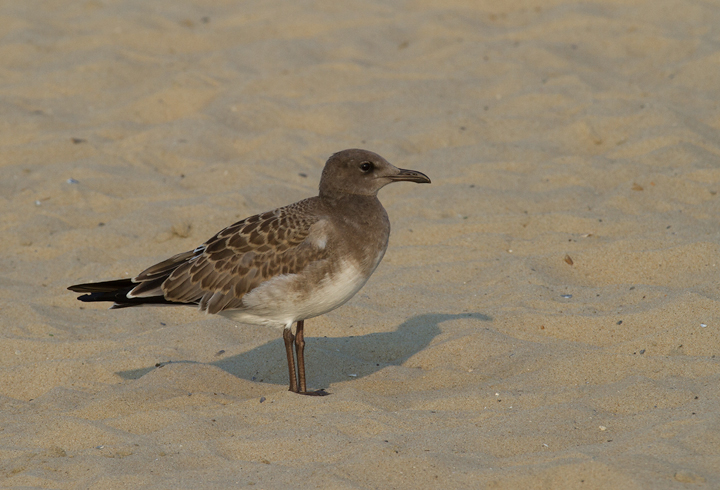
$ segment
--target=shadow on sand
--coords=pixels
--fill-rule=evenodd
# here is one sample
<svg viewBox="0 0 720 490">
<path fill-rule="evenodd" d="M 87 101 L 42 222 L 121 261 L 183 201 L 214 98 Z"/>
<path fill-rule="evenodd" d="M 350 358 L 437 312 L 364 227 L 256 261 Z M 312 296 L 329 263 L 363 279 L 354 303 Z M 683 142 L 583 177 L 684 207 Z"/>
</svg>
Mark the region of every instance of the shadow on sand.
<svg viewBox="0 0 720 490">
<path fill-rule="evenodd" d="M 427 347 L 440 332 L 439 324 L 447 321 L 461 319 L 473 319 L 481 321 L 491 321 L 492 317 L 479 313 L 443 314 L 420 314 L 411 318 L 399 325 L 395 331 L 374 333 L 359 336 L 337 337 L 306 337 L 306 365 L 310 384 L 314 387 L 322 386 L 326 387 L 333 383 L 347 380 L 351 377 L 360 378 L 371 374 L 389 365 L 400 365 L 406 360 Z M 287 384 L 287 364 L 283 340 L 279 334 L 277 339 L 240 354 L 209 363 L 239 378 L 248 380 L 282 385 Z M 158 365 L 150 367 L 116 373 L 125 379 L 137 379 L 158 367 Z M 174 362 L 190 362 L 194 361 L 172 361 Z"/>
</svg>

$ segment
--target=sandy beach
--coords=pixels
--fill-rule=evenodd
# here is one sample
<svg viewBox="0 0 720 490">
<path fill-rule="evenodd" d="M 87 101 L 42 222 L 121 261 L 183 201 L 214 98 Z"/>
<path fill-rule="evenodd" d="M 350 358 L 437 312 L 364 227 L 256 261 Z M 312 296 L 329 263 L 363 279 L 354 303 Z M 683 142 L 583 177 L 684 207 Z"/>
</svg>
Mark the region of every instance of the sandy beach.
<svg viewBox="0 0 720 490">
<path fill-rule="evenodd" d="M 687 0 L 631 1 L 267 1 L 11 0 L 0 3 L 0 439 L 0 487 L 51 489 L 718 489 L 720 481 L 720 4 Z M 323 164 L 332 152 L 362 147 L 431 177 L 432 185 L 393 185 L 379 192 L 392 224 L 389 252 L 366 286 L 347 305 L 305 323 L 309 388 L 329 390 L 331 397 L 306 397 L 287 392 L 287 370 L 281 331 L 202 314 L 192 308 L 136 308 L 108 311 L 104 305 L 79 303 L 69 284 L 129 277 L 171 255 L 192 249 L 234 221 L 315 195 Z"/>
</svg>

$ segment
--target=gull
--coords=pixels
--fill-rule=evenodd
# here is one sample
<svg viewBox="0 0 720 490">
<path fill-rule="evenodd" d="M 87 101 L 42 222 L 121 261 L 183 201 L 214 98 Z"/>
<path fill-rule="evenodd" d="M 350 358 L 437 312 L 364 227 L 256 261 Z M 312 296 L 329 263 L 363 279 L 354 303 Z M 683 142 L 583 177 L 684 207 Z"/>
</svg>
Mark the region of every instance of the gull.
<svg viewBox="0 0 720 490">
<path fill-rule="evenodd" d="M 347 149 L 334 154 L 326 162 L 319 185 L 319 195 L 267 212 L 249 217 L 227 227 L 196 248 L 173 256 L 148 268 L 131 278 L 69 286 L 69 290 L 84 294 L 76 299 L 85 302 L 113 302 L 111 309 L 152 305 L 191 305 L 208 314 L 216 314 L 244 323 L 282 327 L 289 374 L 289 391 L 307 395 L 327 395 L 325 390 L 307 391 L 304 357 L 304 321 L 322 315 L 343 305 L 362 288 L 382 260 L 388 245 L 390 226 L 387 214 L 377 197 L 378 191 L 388 184 L 396 182 L 431 183 L 430 179 L 422 172 L 397 168 L 376 153 L 359 149 Z"/>
</svg>

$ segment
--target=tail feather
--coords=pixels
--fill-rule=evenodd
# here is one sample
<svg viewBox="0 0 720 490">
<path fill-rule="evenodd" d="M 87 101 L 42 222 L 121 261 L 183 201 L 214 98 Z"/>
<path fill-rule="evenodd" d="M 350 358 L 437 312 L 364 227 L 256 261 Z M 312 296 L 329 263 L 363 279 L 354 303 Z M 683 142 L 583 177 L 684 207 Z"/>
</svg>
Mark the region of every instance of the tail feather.
<svg viewBox="0 0 720 490">
<path fill-rule="evenodd" d="M 79 284 L 68 287 L 69 290 L 80 293 L 88 293 L 80 296 L 76 299 L 83 302 L 114 302 L 110 309 L 147 305 L 196 305 L 197 303 L 186 302 L 181 303 L 166 300 L 163 295 L 144 297 L 128 297 L 128 293 L 138 285 L 130 279 L 122 279 L 117 280 L 94 283 Z"/>
</svg>

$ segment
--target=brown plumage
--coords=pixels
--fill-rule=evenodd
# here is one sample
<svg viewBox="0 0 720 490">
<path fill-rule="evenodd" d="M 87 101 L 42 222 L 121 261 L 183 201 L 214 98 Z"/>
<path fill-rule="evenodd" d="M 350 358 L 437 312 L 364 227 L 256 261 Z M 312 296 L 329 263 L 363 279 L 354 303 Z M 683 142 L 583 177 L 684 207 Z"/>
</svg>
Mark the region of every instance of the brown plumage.
<svg viewBox="0 0 720 490">
<path fill-rule="evenodd" d="M 201 311 L 221 314 L 242 322 L 285 327 L 284 337 L 288 354 L 291 391 L 306 392 L 302 347 L 304 320 L 330 311 L 350 299 L 364 284 L 380 262 L 387 246 L 390 228 L 386 212 L 377 198 L 378 189 L 394 181 L 429 183 L 430 179 L 420 172 L 398 169 L 377 154 L 363 150 L 346 150 L 335 154 L 326 163 L 321 180 L 319 196 L 247 218 L 224 229 L 194 250 L 181 253 L 150 267 L 131 279 L 75 285 L 68 288 L 74 292 L 89 293 L 77 298 L 82 301 L 112 301 L 115 308 L 149 305 L 197 305 Z M 299 380 L 296 377 L 292 349 L 294 343 L 297 351 Z M 297 340 L 290 329 L 297 322 Z"/>
</svg>

